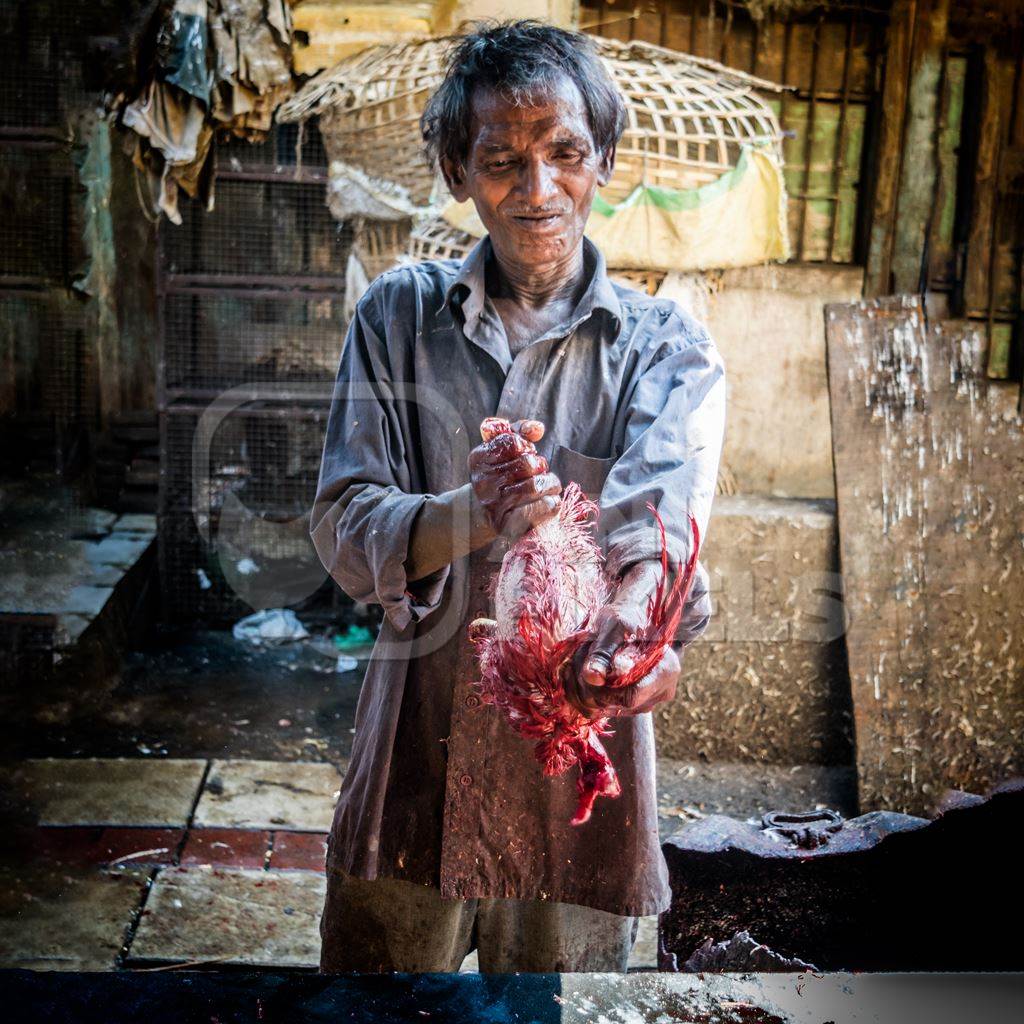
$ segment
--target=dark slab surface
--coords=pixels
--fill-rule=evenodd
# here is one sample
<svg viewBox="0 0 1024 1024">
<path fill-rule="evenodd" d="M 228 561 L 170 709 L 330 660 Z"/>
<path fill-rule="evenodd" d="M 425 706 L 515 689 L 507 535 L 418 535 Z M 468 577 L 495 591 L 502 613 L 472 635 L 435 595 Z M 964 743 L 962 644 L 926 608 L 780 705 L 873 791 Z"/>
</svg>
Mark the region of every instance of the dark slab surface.
<svg viewBox="0 0 1024 1024">
<path fill-rule="evenodd" d="M 846 637 L 854 710 L 861 808 L 923 812 L 948 788 L 982 791 L 1024 769 L 1024 591 L 1021 583 L 1024 528 L 1024 423 L 1016 408 L 1018 389 L 988 381 L 983 372 L 984 332 L 976 325 L 952 321 L 927 324 L 919 298 L 900 296 L 825 308 L 841 560 L 849 625 Z"/>
<path fill-rule="evenodd" d="M 672 905 L 659 919 L 660 963 L 665 969 L 684 964 L 707 939 L 723 943 L 742 930 L 780 956 L 798 959 L 826 970 L 1023 970 L 1024 958 L 1015 906 L 1020 870 L 1019 824 L 1024 808 L 1024 783 L 1009 785 L 982 802 L 961 801 L 933 821 L 892 813 L 872 812 L 847 822 L 797 826 L 774 817 L 765 828 L 719 815 L 688 825 L 663 844 L 673 896 Z"/>
<path fill-rule="evenodd" d="M 377 1024 L 421 1024 L 432 1021 L 483 1024 L 674 1024 L 809 1024 L 871 1022 L 875 1024 L 908 1024 L 913 1021 L 946 1024 L 975 1020 L 991 1024 L 1016 1024 L 1024 991 L 1024 975 L 629 975 L 453 975 L 325 976 L 299 973 L 178 972 L 125 975 L 0 973 L 0 996 L 9 1022 L 63 1021 L 78 1024 L 212 1024 L 335 1022 Z"/>
</svg>

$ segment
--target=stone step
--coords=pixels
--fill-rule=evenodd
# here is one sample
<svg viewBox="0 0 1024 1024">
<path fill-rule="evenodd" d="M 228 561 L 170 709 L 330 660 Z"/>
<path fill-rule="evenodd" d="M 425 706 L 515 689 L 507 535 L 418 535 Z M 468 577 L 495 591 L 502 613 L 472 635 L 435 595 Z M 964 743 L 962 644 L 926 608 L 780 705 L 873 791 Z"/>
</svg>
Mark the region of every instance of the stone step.
<svg viewBox="0 0 1024 1024">
<path fill-rule="evenodd" d="M 144 591 L 155 552 L 155 517 L 151 515 L 120 516 L 106 510 L 80 507 L 73 492 L 46 476 L 10 484 L 10 493 L 2 505 L 3 517 L 0 550 L 6 568 L 0 580 L 0 613 L 6 613 L 0 627 L 0 651 L 12 686 L 20 677 L 38 684 L 40 638 L 34 635 L 31 651 L 24 648 L 25 633 L 18 616 L 49 617 L 52 627 L 53 666 L 84 649 L 85 636 L 96 633 L 101 623 L 105 634 L 102 650 L 112 658 Z M 19 669 L 20 650 L 27 656 Z M 156 510 L 141 508 L 140 513 Z"/>
<path fill-rule="evenodd" d="M 716 497 L 702 559 L 709 572 L 715 613 L 704 636 L 684 651 L 682 676 L 676 700 L 654 715 L 660 754 L 678 759 L 776 764 L 848 764 L 852 762 L 850 693 L 842 638 L 845 624 L 838 565 L 835 503 L 831 500 L 741 496 Z"/>
</svg>

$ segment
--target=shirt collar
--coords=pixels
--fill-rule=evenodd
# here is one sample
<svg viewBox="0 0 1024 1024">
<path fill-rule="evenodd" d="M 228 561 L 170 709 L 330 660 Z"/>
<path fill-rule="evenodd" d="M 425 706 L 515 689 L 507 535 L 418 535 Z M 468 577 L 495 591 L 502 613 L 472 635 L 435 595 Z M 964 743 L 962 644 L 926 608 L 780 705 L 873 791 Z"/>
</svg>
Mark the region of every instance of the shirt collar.
<svg viewBox="0 0 1024 1024">
<path fill-rule="evenodd" d="M 589 277 L 585 291 L 567 322 L 545 336 L 569 332 L 591 317 L 597 309 L 605 310 L 612 323 L 612 340 L 616 339 L 621 331 L 622 311 L 616 291 L 608 275 L 604 256 L 590 240 L 584 237 L 583 242 L 585 272 Z M 465 257 L 456 276 L 446 290 L 444 305 L 450 308 L 458 304 L 462 311 L 465 333 L 472 338 L 486 310 L 485 276 L 486 264 L 492 253 L 489 236 L 484 236 Z"/>
</svg>

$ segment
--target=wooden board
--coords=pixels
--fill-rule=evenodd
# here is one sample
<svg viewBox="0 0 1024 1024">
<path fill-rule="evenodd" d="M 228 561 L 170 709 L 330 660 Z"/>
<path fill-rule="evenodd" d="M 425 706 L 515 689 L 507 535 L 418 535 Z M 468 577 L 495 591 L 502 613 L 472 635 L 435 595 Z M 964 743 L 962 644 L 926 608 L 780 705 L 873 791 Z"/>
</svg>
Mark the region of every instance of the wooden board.
<svg viewBox="0 0 1024 1024">
<path fill-rule="evenodd" d="M 846 638 L 853 700 L 862 811 L 883 808 L 920 813 L 931 807 L 946 787 L 978 792 L 1024 769 L 1024 430 L 1017 408 L 1017 390 L 984 378 L 985 329 L 959 320 L 927 325 L 918 297 L 899 296 L 825 308 L 841 563 L 849 622 Z"/>
</svg>

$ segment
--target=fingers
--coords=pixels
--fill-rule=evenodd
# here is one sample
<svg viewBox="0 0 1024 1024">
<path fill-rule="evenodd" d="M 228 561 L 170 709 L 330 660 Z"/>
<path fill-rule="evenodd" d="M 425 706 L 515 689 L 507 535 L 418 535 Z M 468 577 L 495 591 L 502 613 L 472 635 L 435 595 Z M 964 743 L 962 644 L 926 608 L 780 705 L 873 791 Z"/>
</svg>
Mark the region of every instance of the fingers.
<svg viewBox="0 0 1024 1024">
<path fill-rule="evenodd" d="M 509 519 L 513 512 L 522 507 L 534 505 L 540 500 L 559 497 L 561 490 L 561 482 L 552 474 L 547 473 L 501 487 L 495 500 L 490 504 L 489 513 L 496 528 L 505 535 L 509 532 Z M 543 515 L 544 509 L 534 509 L 534 515 Z"/>
<path fill-rule="evenodd" d="M 488 442 L 501 435 L 517 434 L 531 443 L 535 443 L 543 437 L 545 430 L 544 424 L 540 421 L 533 419 L 523 419 L 512 422 L 506 419 L 498 417 L 488 417 L 483 420 L 480 427 L 481 438 L 484 442 Z"/>
<path fill-rule="evenodd" d="M 639 715 L 653 710 L 661 704 L 674 698 L 680 672 L 680 662 L 672 647 L 667 647 L 655 668 L 637 683 L 623 687 L 604 687 L 595 691 L 595 698 L 601 708 L 601 713 L 610 717 L 618 715 Z"/>
<path fill-rule="evenodd" d="M 534 452 L 528 452 L 507 462 L 494 467 L 496 473 L 499 473 L 506 482 L 501 486 L 508 486 L 508 483 L 535 478 L 548 472 L 548 463 L 546 458 Z"/>
<path fill-rule="evenodd" d="M 604 686 L 612 665 L 612 660 L 625 638 L 625 624 L 615 613 L 615 609 L 609 606 L 598 618 L 596 635 L 586 656 L 581 672 L 581 678 L 588 686 L 599 687 Z"/>
<path fill-rule="evenodd" d="M 540 421 L 531 419 L 518 420 L 511 424 L 511 429 L 532 443 L 536 443 L 543 437 L 545 430 L 545 425 Z"/>
<path fill-rule="evenodd" d="M 581 713 L 589 717 L 602 717 L 602 711 L 594 693 L 590 689 L 580 678 L 577 666 L 569 666 L 564 674 L 564 690 L 567 701 Z"/>
<path fill-rule="evenodd" d="M 508 433 L 501 433 L 486 441 L 472 450 L 469 456 L 469 463 L 471 467 L 475 465 L 489 465 L 496 466 L 516 458 L 526 453 L 534 451 L 532 444 L 520 435 Z"/>
<path fill-rule="evenodd" d="M 499 435 L 511 433 L 512 428 L 510 422 L 506 419 L 495 417 L 487 417 L 481 422 L 480 429 L 481 438 L 486 443 L 491 441 Z"/>
<path fill-rule="evenodd" d="M 557 515 L 561 501 L 560 495 L 549 495 L 527 504 L 515 507 L 508 513 L 503 526 L 502 533 L 511 541 L 515 540 L 531 528 Z"/>
<path fill-rule="evenodd" d="M 500 490 L 503 502 L 507 504 L 510 509 L 519 505 L 531 502 L 538 498 L 550 495 L 558 495 L 561 491 L 561 482 L 553 473 L 543 472 L 538 475 L 531 475 L 525 478 L 502 484 Z"/>
<path fill-rule="evenodd" d="M 620 677 L 626 675 L 633 667 L 637 659 L 637 653 L 620 647 L 613 655 L 610 666 L 613 674 Z"/>
<path fill-rule="evenodd" d="M 544 426 L 540 421 L 527 419 L 511 422 L 496 416 L 482 421 L 480 429 L 483 442 L 471 451 L 468 460 L 471 481 L 475 495 L 483 508 L 492 528 L 499 533 L 508 533 L 510 528 L 515 536 L 557 511 L 561 482 L 550 472 L 547 460 L 535 450 L 534 442 L 543 436 Z M 517 514 L 514 521 L 509 521 L 513 511 L 525 506 L 532 506 L 528 512 Z"/>
</svg>

